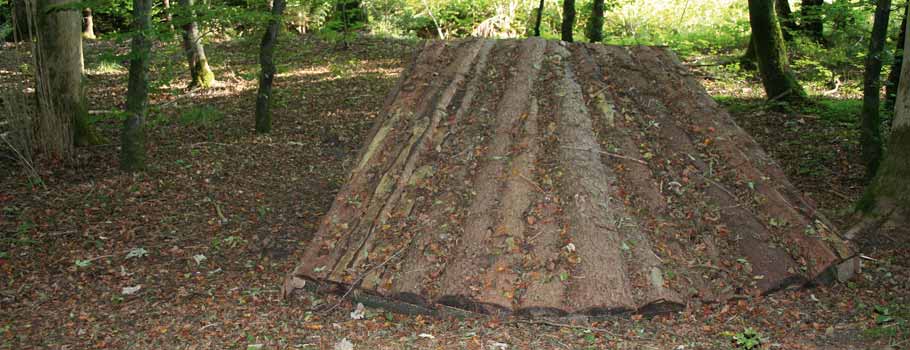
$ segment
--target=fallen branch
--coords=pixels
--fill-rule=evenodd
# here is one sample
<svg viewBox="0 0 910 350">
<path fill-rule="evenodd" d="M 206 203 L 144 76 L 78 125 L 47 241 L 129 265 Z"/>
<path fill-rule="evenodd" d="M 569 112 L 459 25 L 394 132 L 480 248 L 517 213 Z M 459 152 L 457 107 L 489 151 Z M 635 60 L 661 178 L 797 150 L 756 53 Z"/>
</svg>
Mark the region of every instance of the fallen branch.
<svg viewBox="0 0 910 350">
<path fill-rule="evenodd" d="M 609 330 L 604 328 L 576 325 L 557 322 L 545 319 L 536 319 L 532 320 L 526 319 L 520 319 L 518 320 L 511 321 L 508 323 L 519 324 L 544 325 L 553 327 L 562 328 L 574 329 L 600 333 L 606 334 L 614 338 L 621 338 L 621 337 Z"/>
<path fill-rule="evenodd" d="M 648 163 L 642 160 L 635 158 L 630 157 L 615 153 L 599 150 L 576 147 L 565 146 L 561 146 L 562 148 L 569 149 L 592 152 L 606 155 L 612 157 L 636 162 L 643 165 L 647 165 Z"/>
</svg>

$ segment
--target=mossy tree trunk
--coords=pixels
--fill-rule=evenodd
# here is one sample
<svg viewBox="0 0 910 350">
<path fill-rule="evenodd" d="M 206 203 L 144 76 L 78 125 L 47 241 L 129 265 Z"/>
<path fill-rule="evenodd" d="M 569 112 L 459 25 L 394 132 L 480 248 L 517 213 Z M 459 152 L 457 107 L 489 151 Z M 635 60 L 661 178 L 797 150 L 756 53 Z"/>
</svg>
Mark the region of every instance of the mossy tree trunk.
<svg viewBox="0 0 910 350">
<path fill-rule="evenodd" d="M 30 40 L 33 34 L 33 23 L 30 22 L 32 18 L 29 14 L 35 10 L 32 7 L 34 3 L 32 0 L 12 0 L 10 6 L 11 6 L 12 14 L 11 18 L 13 26 L 13 30 L 10 34 L 9 40 L 16 41 L 25 41 Z"/>
<path fill-rule="evenodd" d="M 898 38 L 896 42 L 896 46 L 893 63 L 886 82 L 885 84 L 886 92 L 885 97 L 884 110 L 888 111 L 892 111 L 895 103 L 896 92 L 900 79 L 900 73 L 902 69 L 904 46 L 906 35 L 907 20 L 908 10 L 910 10 L 910 2 L 908 2 L 903 5 L 904 10 Z"/>
<path fill-rule="evenodd" d="M 561 26 L 561 40 L 568 42 L 573 42 L 573 33 L 575 22 L 576 13 L 575 6 L 575 0 L 563 0 L 563 18 Z"/>
<path fill-rule="evenodd" d="M 100 144 L 103 140 L 92 128 L 87 120 L 87 110 L 84 96 L 81 30 L 82 17 L 80 9 L 73 7 L 77 0 L 40 0 L 36 2 L 37 42 L 37 93 L 40 116 L 36 119 L 36 143 L 37 151 L 51 158 L 66 159 L 72 155 L 74 145 Z"/>
<path fill-rule="evenodd" d="M 205 89 L 211 87 L 215 80 L 214 75 L 207 61 L 202 41 L 195 18 L 195 0 L 179 0 L 178 4 L 182 7 L 181 13 L 188 17 L 181 20 L 183 24 L 183 45 L 190 69 L 191 81 L 189 85 L 190 88 L 200 88 Z"/>
<path fill-rule="evenodd" d="M 82 35 L 84 39 L 96 39 L 96 34 L 95 36 L 93 25 L 93 17 L 91 8 L 84 8 L 82 12 L 83 12 L 83 22 Z"/>
<path fill-rule="evenodd" d="M 889 138 L 887 150 L 874 179 L 868 188 L 863 199 L 857 207 L 866 215 L 864 219 L 849 234 L 854 235 L 879 227 L 883 224 L 892 226 L 901 226 L 907 224 L 907 219 L 910 214 L 910 181 L 906 181 L 910 176 L 910 65 L 903 65 L 901 71 L 901 77 L 897 95 L 891 134 Z M 908 54 L 909 45 L 905 36 L 904 48 L 904 55 Z"/>
<path fill-rule="evenodd" d="M 542 19 L 545 4 L 545 0 L 540 0 L 537 10 L 534 27 L 534 36 L 536 37 L 540 37 L 540 30 Z"/>
<path fill-rule="evenodd" d="M 270 104 L 272 83 L 276 72 L 276 68 L 273 60 L 274 56 L 274 52 L 282 22 L 281 20 L 286 4 L 286 0 L 274 0 L 271 12 L 273 17 L 269 21 L 261 42 L 259 55 L 261 68 L 256 104 L 255 129 L 257 133 L 268 133 L 271 129 L 271 123 Z"/>
<path fill-rule="evenodd" d="M 880 105 L 880 81 L 882 62 L 882 55 L 887 35 L 887 27 L 891 4 L 891 0 L 877 0 L 873 26 L 870 38 L 869 50 L 865 59 L 864 90 L 863 105 L 861 113 L 861 143 L 863 158 L 865 162 L 867 178 L 871 179 L 875 174 L 878 168 L 882 153 L 882 146 L 879 109 Z"/>
<path fill-rule="evenodd" d="M 599 42 L 603 40 L 604 13 L 605 7 L 604 0 L 594 0 L 592 4 L 592 9 L 591 16 L 587 25 L 586 30 L 587 37 L 590 42 Z"/>
<path fill-rule="evenodd" d="M 750 70 L 755 70 L 757 67 L 757 56 L 755 50 L 754 39 L 750 34 L 749 40 L 747 44 L 746 50 L 743 55 L 740 59 L 740 64 L 743 69 Z"/>
<path fill-rule="evenodd" d="M 133 0 L 133 33 L 129 71 L 128 91 L 126 108 L 127 118 L 124 122 L 121 134 L 121 169 L 128 172 L 140 171 L 146 168 L 145 123 L 148 107 L 148 89 L 147 74 L 150 57 L 151 40 L 149 36 L 151 29 L 151 16 L 152 0 Z"/>
<path fill-rule="evenodd" d="M 823 42 L 823 27 L 824 29 L 823 12 L 824 0 L 802 0 L 800 11 L 800 29 L 808 36 L 817 42 Z"/>
<path fill-rule="evenodd" d="M 795 78 L 790 70 L 786 53 L 786 47 L 778 20 L 775 13 L 773 0 L 748 0 L 753 42 L 755 48 L 760 74 L 768 98 L 772 100 L 780 100 L 792 102 L 798 102 L 805 99 L 805 92 Z"/>
</svg>

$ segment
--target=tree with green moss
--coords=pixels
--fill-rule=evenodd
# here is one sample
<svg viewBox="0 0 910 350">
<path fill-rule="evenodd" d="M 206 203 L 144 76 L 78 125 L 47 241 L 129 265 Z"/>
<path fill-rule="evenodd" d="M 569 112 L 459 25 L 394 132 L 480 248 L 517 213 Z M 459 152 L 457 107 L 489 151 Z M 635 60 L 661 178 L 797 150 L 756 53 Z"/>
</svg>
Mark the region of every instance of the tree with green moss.
<svg viewBox="0 0 910 350">
<path fill-rule="evenodd" d="M 191 81 L 189 85 L 190 88 L 200 88 L 205 89 L 210 87 L 214 82 L 215 78 L 207 60 L 195 16 L 195 0 L 179 0 L 178 4 L 181 8 L 180 14 L 187 17 L 181 19 L 183 30 L 183 45 L 190 70 Z"/>
<path fill-rule="evenodd" d="M 605 0 L 593 0 L 591 15 L 587 24 L 586 31 L 587 39 L 591 42 L 599 42 L 603 40 L 604 13 L 605 9 Z"/>
<path fill-rule="evenodd" d="M 870 38 L 869 50 L 865 60 L 864 89 L 863 104 L 861 114 L 861 130 L 860 139 L 863 157 L 866 167 L 866 173 L 869 180 L 873 177 L 878 168 L 882 153 L 882 146 L 880 126 L 881 122 L 879 112 L 880 106 L 882 55 L 886 40 L 891 2 L 890 0 L 877 0 L 873 26 Z"/>
<path fill-rule="evenodd" d="M 561 27 L 561 40 L 568 42 L 573 42 L 573 34 L 575 22 L 576 13 L 575 6 L 575 0 L 563 0 L 563 17 Z"/>
<path fill-rule="evenodd" d="M 905 227 L 910 217 L 910 181 L 906 181 L 910 176 L 910 65 L 903 65 L 901 69 L 901 77 L 898 89 L 893 123 L 886 150 L 875 177 L 867 189 L 857 208 L 864 214 L 863 220 L 848 232 L 848 238 L 885 226 L 886 228 Z M 908 55 L 910 45 L 907 41 L 910 36 L 905 36 L 904 55 Z"/>
<path fill-rule="evenodd" d="M 274 52 L 282 22 L 281 20 L 286 4 L 286 0 L 274 0 L 272 8 L 272 17 L 269 21 L 260 45 L 260 60 L 261 70 L 259 78 L 259 84 L 256 103 L 255 126 L 256 133 L 268 133 L 271 129 L 271 119 L 270 106 L 272 83 L 276 72 L 276 68 L 273 60 L 274 56 Z"/>
<path fill-rule="evenodd" d="M 806 96 L 804 91 L 790 70 L 786 53 L 786 46 L 774 8 L 774 0 L 749 0 L 749 14 L 752 33 L 752 44 L 755 50 L 759 70 L 768 99 L 792 102 L 798 102 L 804 100 Z"/>
<path fill-rule="evenodd" d="M 83 22 L 82 35 L 84 39 L 94 40 L 96 37 L 94 30 L 94 26 L 93 13 L 91 8 L 85 8 L 82 10 L 83 14 Z"/>
<path fill-rule="evenodd" d="M 127 116 L 122 128 L 120 166 L 123 171 L 132 172 L 143 170 L 146 166 L 145 123 L 148 107 L 148 89 L 147 74 L 150 58 L 151 38 L 151 18 L 152 0 L 133 0 L 133 34 L 130 61 L 126 110 Z"/>
<path fill-rule="evenodd" d="M 89 123 L 87 117 L 87 110 L 83 84 L 82 31 L 82 16 L 77 0 L 40 0 L 35 3 L 37 30 L 36 60 L 37 64 L 36 89 L 38 99 L 39 115 L 36 119 L 35 142 L 38 152 L 52 158 L 67 159 L 71 157 L 75 145 L 85 145 L 102 143 L 102 139 Z"/>
</svg>

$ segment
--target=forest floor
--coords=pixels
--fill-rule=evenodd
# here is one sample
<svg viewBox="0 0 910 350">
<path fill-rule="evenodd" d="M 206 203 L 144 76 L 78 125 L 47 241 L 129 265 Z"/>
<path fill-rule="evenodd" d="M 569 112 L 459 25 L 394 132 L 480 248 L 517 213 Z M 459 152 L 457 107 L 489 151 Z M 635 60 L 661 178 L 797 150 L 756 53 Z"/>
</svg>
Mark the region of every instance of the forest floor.
<svg viewBox="0 0 910 350">
<path fill-rule="evenodd" d="M 98 41 L 86 45 L 87 91 L 95 124 L 111 143 L 79 149 L 74 165 L 41 171 L 41 182 L 28 178 L 7 159 L 0 160 L 0 349 L 286 349 L 336 349 L 347 342 L 357 349 L 748 349 L 733 340 L 752 337 L 751 329 L 761 335 L 761 349 L 910 349 L 910 244 L 907 233 L 862 238 L 863 270 L 851 282 L 796 290 L 722 304 L 694 305 L 680 313 L 649 318 L 628 314 L 590 324 L 489 318 L 439 320 L 367 309 L 363 320 L 350 317 L 355 305 L 338 297 L 313 294 L 289 301 L 281 300 L 280 284 L 294 266 L 340 186 L 390 87 L 419 44 L 415 42 L 363 37 L 346 46 L 307 36 L 282 38 L 274 101 L 274 131 L 266 137 L 252 133 L 257 63 L 257 40 L 219 41 L 206 47 L 220 84 L 207 91 L 183 91 L 186 81 L 177 51 L 158 49 L 149 133 L 149 171 L 127 176 L 117 170 L 119 113 L 125 101 L 126 69 L 114 57 L 127 46 Z M 793 182 L 844 228 L 849 224 L 849 207 L 862 193 L 862 170 L 858 153 L 856 116 L 837 108 L 855 105 L 857 96 L 829 95 L 816 106 L 782 114 L 764 104 L 754 78 L 732 78 L 716 71 L 698 69 L 707 88 L 785 169 Z M 21 61 L 6 50 L 0 54 L 0 80 L 20 80 Z"/>
</svg>

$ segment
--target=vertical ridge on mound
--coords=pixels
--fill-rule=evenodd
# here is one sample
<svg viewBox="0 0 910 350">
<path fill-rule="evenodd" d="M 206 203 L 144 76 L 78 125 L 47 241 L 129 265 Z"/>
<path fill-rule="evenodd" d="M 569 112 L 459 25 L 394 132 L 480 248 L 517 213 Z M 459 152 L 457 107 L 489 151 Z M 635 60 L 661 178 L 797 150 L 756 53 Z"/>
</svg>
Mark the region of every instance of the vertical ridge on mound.
<svg viewBox="0 0 910 350">
<path fill-rule="evenodd" d="M 744 294 L 766 293 L 816 280 L 853 254 L 852 249 L 784 176 L 782 171 L 705 92 L 669 51 L 659 48 L 569 44 L 536 38 L 527 40 L 428 42 L 390 94 L 346 184 L 340 191 L 292 275 L 310 280 L 330 291 L 368 296 L 398 310 L 447 314 L 456 309 L 482 313 L 540 315 L 603 315 L 621 312 L 660 313 L 675 311 L 694 301 L 713 302 Z"/>
</svg>

